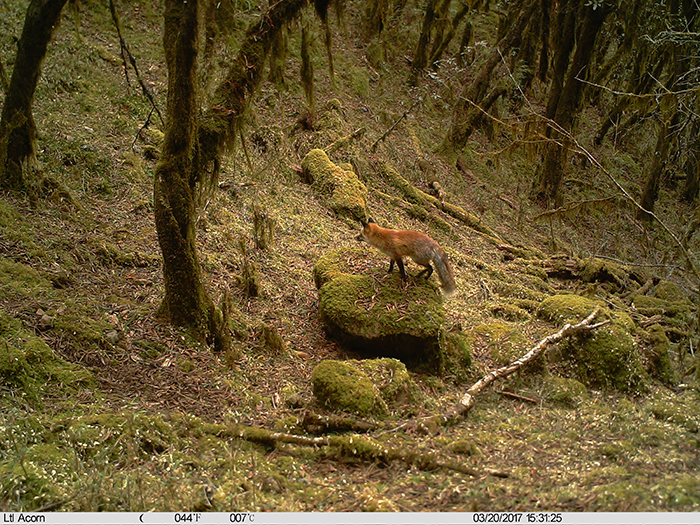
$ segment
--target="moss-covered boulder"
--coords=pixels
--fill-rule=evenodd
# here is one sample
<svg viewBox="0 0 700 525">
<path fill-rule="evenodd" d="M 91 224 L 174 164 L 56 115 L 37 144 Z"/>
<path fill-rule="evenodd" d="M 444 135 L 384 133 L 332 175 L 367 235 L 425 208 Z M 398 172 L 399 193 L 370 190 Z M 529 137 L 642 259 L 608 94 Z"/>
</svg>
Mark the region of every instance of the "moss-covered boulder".
<svg viewBox="0 0 700 525">
<path fill-rule="evenodd" d="M 581 279 L 585 282 L 611 283 L 613 290 L 620 290 L 628 279 L 630 271 L 628 267 L 610 261 L 597 258 L 588 258 L 581 261 L 580 273 Z"/>
<path fill-rule="evenodd" d="M 421 278 L 411 279 L 407 284 L 402 282 L 398 272 L 388 275 L 380 268 L 366 269 L 366 252 L 348 250 L 329 252 L 320 259 L 314 269 L 314 279 L 319 290 L 319 311 L 328 334 L 346 348 L 373 357 L 391 357 L 399 359 L 409 366 L 427 365 L 429 370 L 438 371 L 442 363 L 441 342 L 445 311 L 442 305 L 442 296 L 435 282 Z M 357 274 L 350 271 L 363 272 Z"/>
<path fill-rule="evenodd" d="M 392 411 L 413 412 L 415 407 L 421 403 L 423 397 L 422 392 L 409 373 L 405 365 L 400 360 L 389 358 L 381 358 L 350 362 L 364 372 L 378 390 L 387 407 Z"/>
<path fill-rule="evenodd" d="M 473 363 L 472 348 L 472 338 L 466 333 L 459 331 L 452 331 L 445 334 L 442 356 L 443 362 L 443 375 L 447 378 L 457 383 L 465 382 L 469 377 L 469 373 Z"/>
<path fill-rule="evenodd" d="M 695 320 L 695 308 L 693 304 L 678 286 L 668 281 L 661 281 L 653 290 L 651 295 L 636 294 L 631 297 L 634 308 L 640 313 L 648 317 L 663 316 L 663 324 L 677 329 L 673 332 L 687 332 Z"/>
<path fill-rule="evenodd" d="M 312 383 L 314 395 L 320 404 L 336 410 L 345 411 L 365 415 L 382 415 L 387 413 L 388 409 L 378 390 L 365 373 L 360 368 L 349 363 L 333 360 L 326 360 L 317 365 L 312 374 Z"/>
<path fill-rule="evenodd" d="M 367 189 L 352 170 L 346 169 L 331 162 L 326 153 L 320 149 L 312 149 L 302 161 L 302 171 L 304 179 L 313 186 L 316 190 L 325 200 L 328 206 L 339 216 L 359 221 L 366 220 L 366 205 Z"/>
<path fill-rule="evenodd" d="M 603 307 L 598 318 L 609 319 L 611 323 L 579 337 L 572 337 L 559 344 L 561 354 L 570 364 L 573 372 L 578 380 L 590 387 L 599 388 L 610 388 L 622 391 L 644 390 L 648 376 L 642 364 L 641 356 L 631 332 L 635 329 L 633 321 L 625 313 L 614 313 Z M 594 310 L 599 303 L 581 296 L 570 294 L 552 296 L 542 301 L 538 310 L 538 316 L 560 325 L 566 322 L 575 323 L 581 321 Z"/>
</svg>

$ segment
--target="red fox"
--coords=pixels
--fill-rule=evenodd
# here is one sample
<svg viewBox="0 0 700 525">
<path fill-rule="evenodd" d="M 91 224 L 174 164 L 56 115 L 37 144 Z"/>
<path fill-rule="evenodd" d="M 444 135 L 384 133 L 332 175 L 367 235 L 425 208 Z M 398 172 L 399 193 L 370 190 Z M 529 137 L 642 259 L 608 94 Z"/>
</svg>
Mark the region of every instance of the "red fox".
<svg viewBox="0 0 700 525">
<path fill-rule="evenodd" d="M 452 270 L 447 255 L 435 240 L 420 232 L 411 230 L 395 230 L 380 227 L 370 218 L 367 222 L 363 222 L 363 228 L 356 239 L 367 242 L 391 258 L 390 266 L 388 272 L 392 272 L 395 262 L 400 270 L 402 281 L 407 279 L 402 258 L 407 256 L 412 258 L 416 263 L 425 268 L 417 275 L 419 276 L 427 273 L 426 280 L 432 274 L 433 268 L 430 263 L 434 262 L 444 294 L 450 294 L 454 292 L 456 287 Z"/>
</svg>

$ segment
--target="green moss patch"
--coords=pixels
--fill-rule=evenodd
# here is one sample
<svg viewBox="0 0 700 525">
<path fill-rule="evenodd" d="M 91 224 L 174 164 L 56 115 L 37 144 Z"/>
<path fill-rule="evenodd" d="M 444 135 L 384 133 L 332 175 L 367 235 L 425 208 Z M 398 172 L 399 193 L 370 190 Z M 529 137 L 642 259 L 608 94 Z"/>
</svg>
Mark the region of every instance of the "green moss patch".
<svg viewBox="0 0 700 525">
<path fill-rule="evenodd" d="M 615 290 L 621 289 L 627 280 L 630 272 L 626 266 L 615 263 L 611 261 L 595 258 L 588 258 L 581 261 L 580 276 L 584 282 L 591 282 L 610 283 Z"/>
<path fill-rule="evenodd" d="M 73 392 L 81 388 L 94 388 L 94 381 L 90 372 L 83 368 L 60 359 L 44 341 L 23 328 L 20 322 L 0 311 L 0 384 L 31 400 L 36 400 L 43 394 L 60 395 L 66 392 Z"/>
<path fill-rule="evenodd" d="M 664 318 L 663 323 L 687 332 L 695 319 L 694 306 L 680 289 L 672 283 L 665 281 L 661 281 L 656 287 L 650 296 L 638 294 L 632 295 L 632 302 L 635 309 L 640 313 L 649 317 L 661 315 Z"/>
<path fill-rule="evenodd" d="M 665 332 L 664 328 L 661 325 L 657 324 L 649 327 L 644 338 L 646 344 L 644 350 L 644 355 L 647 366 L 647 370 L 651 376 L 668 386 L 672 386 L 678 382 L 677 374 L 673 366 L 669 352 L 671 343 Z"/>
<path fill-rule="evenodd" d="M 351 362 L 364 372 L 378 390 L 386 406 L 391 410 L 397 410 L 404 414 L 414 412 L 416 407 L 420 404 L 424 397 L 421 390 L 412 378 L 404 364 L 400 360 L 389 358 L 371 359 Z"/>
<path fill-rule="evenodd" d="M 457 383 L 461 383 L 468 379 L 473 362 L 471 338 L 468 334 L 459 331 L 455 332 L 447 332 L 444 337 L 443 354 L 443 375 L 452 379 Z"/>
<path fill-rule="evenodd" d="M 356 174 L 352 171 L 344 169 L 331 162 L 326 153 L 320 149 L 314 149 L 309 152 L 302 162 L 302 169 L 305 177 L 327 201 L 327 205 L 339 216 L 361 221 L 366 219 L 366 206 L 367 188 L 358 178 Z"/>
<path fill-rule="evenodd" d="M 580 382 L 574 379 L 564 378 L 553 376 L 546 376 L 543 383 L 543 394 L 548 401 L 554 404 L 563 406 L 567 408 L 575 408 L 582 402 L 588 399 L 589 397 L 586 387 Z"/>
<path fill-rule="evenodd" d="M 320 404 L 338 410 L 351 412 L 363 415 L 378 414 L 383 414 L 387 413 L 387 408 L 378 391 L 364 372 L 357 367 L 345 362 L 333 360 L 326 360 L 317 365 L 312 374 L 313 392 Z"/>
<path fill-rule="evenodd" d="M 690 402 L 683 402 L 683 400 L 661 395 L 655 395 L 645 404 L 645 408 L 652 414 L 654 418 L 660 421 L 675 424 L 691 433 L 696 434 L 700 431 L 700 411 L 697 407 L 697 399 Z"/>
<path fill-rule="evenodd" d="M 509 364 L 518 359 L 527 353 L 533 345 L 516 327 L 502 322 L 492 322 L 480 325 L 476 327 L 471 331 L 470 336 L 482 344 L 485 345 L 488 354 L 496 367 L 501 367 Z M 539 358 L 525 366 L 523 372 L 537 372 L 543 370 L 544 358 Z"/>
</svg>

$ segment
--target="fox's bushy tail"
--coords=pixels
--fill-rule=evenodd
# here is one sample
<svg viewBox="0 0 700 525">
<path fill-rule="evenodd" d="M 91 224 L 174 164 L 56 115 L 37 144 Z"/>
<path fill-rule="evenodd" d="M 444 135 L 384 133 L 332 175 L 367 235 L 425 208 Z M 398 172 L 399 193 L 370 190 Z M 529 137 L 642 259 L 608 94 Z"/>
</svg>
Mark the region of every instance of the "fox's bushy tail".
<svg viewBox="0 0 700 525">
<path fill-rule="evenodd" d="M 446 253 L 442 249 L 439 252 L 435 254 L 433 261 L 440 280 L 443 292 L 447 295 L 454 293 L 456 286 L 453 273 Z"/>
</svg>

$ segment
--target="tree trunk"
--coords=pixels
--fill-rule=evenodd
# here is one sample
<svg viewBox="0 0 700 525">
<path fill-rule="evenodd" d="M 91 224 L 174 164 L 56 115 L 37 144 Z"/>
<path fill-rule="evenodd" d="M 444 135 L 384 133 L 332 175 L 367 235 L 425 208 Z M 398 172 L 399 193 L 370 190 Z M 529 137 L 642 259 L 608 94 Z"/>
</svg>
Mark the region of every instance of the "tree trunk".
<svg viewBox="0 0 700 525">
<path fill-rule="evenodd" d="M 596 9 L 585 5 L 579 9 L 584 15 L 576 35 L 576 46 L 573 58 L 568 66 L 564 83 L 560 89 L 558 83 L 553 82 L 546 114 L 557 126 L 565 131 L 572 131 L 574 120 L 577 114 L 583 88 L 583 84 L 577 77 L 584 74 L 592 55 L 597 35 L 608 13 L 601 6 Z M 561 183 L 563 179 L 566 156 L 566 139 L 561 135 L 559 142 L 551 141 L 546 144 L 543 160 L 538 170 L 537 177 L 534 183 L 534 199 L 542 203 L 552 203 L 558 200 Z M 555 59 L 555 70 L 561 70 L 564 58 Z M 566 22 L 562 29 L 566 31 L 569 26 Z M 556 137 L 559 133 L 551 132 L 550 136 Z M 555 73 L 556 79 L 560 73 Z"/>
<path fill-rule="evenodd" d="M 197 122 L 199 107 L 198 103 L 197 60 L 199 41 L 199 2 L 194 0 L 184 3 L 180 0 L 165 0 L 164 46 L 168 75 L 168 91 L 165 136 L 161 160 L 155 171 L 154 194 L 155 221 L 164 260 L 165 296 L 160 308 L 160 314 L 175 325 L 187 328 L 198 338 L 205 339 L 209 336 L 213 304 L 202 283 L 201 270 L 196 248 L 195 222 L 197 169 L 198 165 Z"/>
<path fill-rule="evenodd" d="M 638 210 L 636 216 L 638 220 L 650 221 L 654 218 L 649 214 L 653 211 L 655 203 L 658 198 L 661 180 L 665 167 L 672 136 L 672 130 L 677 121 L 678 112 L 676 110 L 669 121 L 664 122 L 659 131 L 656 144 L 653 152 L 651 162 L 648 166 L 644 187 L 640 201 L 643 210 Z"/>
<path fill-rule="evenodd" d="M 443 29 L 434 43 L 430 56 L 430 61 L 431 67 L 436 67 L 437 63 L 441 58 L 443 54 L 453 39 L 461 22 L 469 12 L 471 8 L 465 1 L 454 16 L 451 22 L 443 24 Z"/>
<path fill-rule="evenodd" d="M 280 0 L 248 30 L 237 57 L 231 64 L 228 74 L 216 90 L 211 108 L 200 117 L 197 64 L 200 28 L 200 0 L 165 0 L 164 45 L 168 75 L 168 96 L 165 137 L 161 159 L 155 173 L 154 194 L 155 222 L 164 262 L 165 297 L 158 312 L 173 324 L 188 329 L 194 336 L 214 343 L 217 350 L 226 350 L 230 344 L 225 301 L 223 311 L 215 307 L 202 282 L 202 272 L 196 249 L 195 220 L 200 194 L 216 182 L 223 148 L 235 135 L 245 109 L 262 78 L 263 68 L 277 33 L 307 4 L 307 0 Z"/>
<path fill-rule="evenodd" d="M 24 171 L 26 166 L 32 167 L 36 162 L 35 156 L 37 132 L 32 112 L 32 104 L 42 65 L 48 46 L 66 0 L 32 0 L 29 5 L 25 19 L 24 26 L 18 45 L 17 55 L 9 87 L 0 118 L 0 186 L 11 189 L 24 190 L 27 184 Z"/>
<path fill-rule="evenodd" d="M 564 85 L 566 72 L 568 67 L 570 55 L 573 50 L 575 41 L 575 25 L 576 19 L 575 15 L 576 11 L 574 0 L 563 0 L 559 5 L 559 11 L 555 30 L 556 34 L 553 46 L 556 50 L 553 60 L 552 69 L 552 78 L 548 96 L 548 100 L 545 112 L 545 117 L 554 121 L 556 112 Z M 545 135 L 550 136 L 551 131 L 548 127 Z"/>
<path fill-rule="evenodd" d="M 694 138 L 689 141 L 688 158 L 684 165 L 684 170 L 686 174 L 686 179 L 681 195 L 681 199 L 691 204 L 697 197 L 700 191 L 700 123 L 696 119 L 691 126 L 690 136 Z"/>
<path fill-rule="evenodd" d="M 481 106 L 488 92 L 492 72 L 501 59 L 501 55 L 505 55 L 511 49 L 519 45 L 523 34 L 537 6 L 537 0 L 532 0 L 522 8 L 517 19 L 489 55 L 472 82 L 465 85 L 462 93 L 454 109 L 454 114 L 450 130 L 444 140 L 441 149 L 446 152 L 450 149 L 458 149 L 463 148 L 472 132 L 472 127 L 474 123 L 473 110 L 476 106 Z"/>
<path fill-rule="evenodd" d="M 421 32 L 416 47 L 413 58 L 411 75 L 409 79 L 409 84 L 416 85 L 420 72 L 426 68 L 428 60 L 428 47 L 431 37 L 437 4 L 439 0 L 428 0 L 425 10 Z"/>
</svg>

